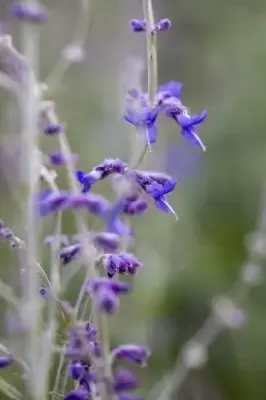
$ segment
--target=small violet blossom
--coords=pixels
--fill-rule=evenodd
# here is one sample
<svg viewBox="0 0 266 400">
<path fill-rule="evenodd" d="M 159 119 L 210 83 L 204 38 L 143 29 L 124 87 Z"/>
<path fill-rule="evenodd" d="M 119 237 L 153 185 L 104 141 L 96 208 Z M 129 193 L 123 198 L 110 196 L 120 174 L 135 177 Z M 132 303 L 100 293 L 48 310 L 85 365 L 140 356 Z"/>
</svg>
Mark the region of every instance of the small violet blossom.
<svg viewBox="0 0 266 400">
<path fill-rule="evenodd" d="M 145 366 L 148 358 L 150 355 L 150 351 L 146 347 L 140 346 L 133 344 L 124 344 L 126 345 L 121 345 L 113 350 L 112 354 L 114 358 L 120 358 L 131 361 L 141 366 Z"/>
<path fill-rule="evenodd" d="M 176 218 L 178 218 L 173 208 L 168 203 L 166 195 L 174 190 L 177 182 L 176 180 L 166 174 L 155 172 L 143 171 L 137 170 L 133 172 L 133 178 L 140 187 L 146 192 L 149 197 L 152 197 L 157 208 L 162 211 L 168 213 L 172 213 Z"/>
<path fill-rule="evenodd" d="M 156 122 L 159 112 L 160 108 L 158 107 L 152 108 L 148 103 L 148 101 L 143 101 L 140 110 L 136 109 L 130 105 L 127 106 L 125 111 L 124 116 L 125 121 L 133 125 L 139 132 L 144 132 L 149 148 L 151 148 L 151 144 L 156 143 L 157 137 L 157 129 Z M 143 96 L 143 100 L 145 99 Z"/>
<path fill-rule="evenodd" d="M 76 172 L 76 177 L 78 181 L 82 186 L 82 193 L 87 193 L 91 188 L 92 184 L 96 183 L 97 181 L 102 180 L 114 173 L 123 174 L 127 171 L 127 164 L 122 161 L 118 159 L 105 159 L 102 163 L 93 168 L 88 174 L 80 170 Z"/>
</svg>

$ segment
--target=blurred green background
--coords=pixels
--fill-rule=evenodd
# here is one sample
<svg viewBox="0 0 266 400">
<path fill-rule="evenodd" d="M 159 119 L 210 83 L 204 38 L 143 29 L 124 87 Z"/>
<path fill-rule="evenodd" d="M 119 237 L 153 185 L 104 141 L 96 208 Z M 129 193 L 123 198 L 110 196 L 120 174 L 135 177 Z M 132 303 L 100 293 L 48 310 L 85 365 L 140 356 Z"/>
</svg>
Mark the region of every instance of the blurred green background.
<svg viewBox="0 0 266 400">
<path fill-rule="evenodd" d="M 265 175 L 266 123 L 266 3 L 262 0 L 154 0 L 156 18 L 170 17 L 174 26 L 170 31 L 160 35 L 158 42 L 159 82 L 175 80 L 184 82 L 183 101 L 195 113 L 207 108 L 209 112 L 208 120 L 200 128 L 200 134 L 207 146 L 207 152 L 203 154 L 185 143 L 181 137 L 177 126 L 170 120 L 160 119 L 159 140 L 143 168 L 162 170 L 179 177 L 181 181 L 171 198 L 171 203 L 180 217 L 178 223 L 169 215 L 160 214 L 152 205 L 148 214 L 133 221 L 136 239 L 132 249 L 144 263 L 144 267 L 134 281 L 134 292 L 123 302 L 118 315 L 111 324 L 113 345 L 130 341 L 151 346 L 152 354 L 148 368 L 139 372 L 146 392 L 157 383 L 174 362 L 182 346 L 201 325 L 209 313 L 213 297 L 228 291 L 239 276 L 241 266 L 246 258 L 245 236 L 255 229 Z M 67 127 L 67 134 L 73 150 L 80 155 L 79 167 L 87 171 L 106 157 L 120 157 L 129 162 L 132 153 L 132 132 L 123 120 L 123 97 L 126 89 L 140 83 L 146 86 L 146 73 L 140 74 L 145 61 L 145 39 L 143 34 L 133 34 L 128 27 L 129 18 L 142 18 L 141 0 L 93 0 L 90 12 L 88 33 L 84 45 L 85 57 L 83 62 L 71 66 L 66 72 L 61 83 L 52 96 L 61 119 Z M 210 347 L 208 363 L 202 368 L 190 373 L 178 393 L 179 400 L 266 400 L 266 305 L 265 284 L 258 287 L 253 289 L 242 305 L 248 316 L 246 325 L 241 329 L 221 335 Z M 0 154 L 0 203 L 1 217 L 15 230 L 20 230 L 18 186 L 19 182 L 18 158 L 21 152 L 15 100 L 6 91 L 0 90 L 0 125 L 1 131 Z M 50 19 L 41 29 L 40 64 L 41 80 L 45 80 L 59 58 L 63 48 L 72 41 L 80 15 L 80 2 L 68 0 L 47 0 Z M 1 0 L 0 8 L 1 32 L 13 34 L 15 46 L 20 46 L 19 24 L 10 21 L 6 13 L 8 1 Z M 1 244 L 1 277 L 6 280 L 12 279 L 15 260 L 5 246 Z M 74 301 L 81 279 L 78 275 L 73 280 L 68 295 L 69 300 Z M 73 221 L 67 216 L 64 221 L 64 233 L 74 233 Z M 43 149 L 56 149 L 55 139 L 44 140 Z M 5 305 L 1 302 L 2 336 L 7 335 L 4 320 Z M 111 196 L 107 186 L 98 185 L 96 190 Z M 51 233 L 52 222 L 48 220 L 44 230 Z M 48 259 L 45 253 L 42 262 L 48 268 Z M 62 175 L 61 187 L 66 183 Z"/>
</svg>

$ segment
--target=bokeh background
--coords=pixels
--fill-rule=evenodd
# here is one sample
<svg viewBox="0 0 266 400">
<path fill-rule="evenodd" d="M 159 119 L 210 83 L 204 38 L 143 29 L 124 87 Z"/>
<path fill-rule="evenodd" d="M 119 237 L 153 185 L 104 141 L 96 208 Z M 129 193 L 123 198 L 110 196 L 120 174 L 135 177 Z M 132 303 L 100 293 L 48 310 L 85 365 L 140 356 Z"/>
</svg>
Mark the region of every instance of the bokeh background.
<svg viewBox="0 0 266 400">
<path fill-rule="evenodd" d="M 180 217 L 178 222 L 170 215 L 161 214 L 151 206 L 149 213 L 132 221 L 137 236 L 132 249 L 144 261 L 144 267 L 135 280 L 133 293 L 124 300 L 118 316 L 111 322 L 112 344 L 134 342 L 151 346 L 152 354 L 148 367 L 140 371 L 144 393 L 148 393 L 171 368 L 184 344 L 200 327 L 211 311 L 213 297 L 228 292 L 238 278 L 247 255 L 247 235 L 255 230 L 260 211 L 262 187 L 265 181 L 266 117 L 266 3 L 262 0 L 154 0 L 156 18 L 169 17 L 173 25 L 171 30 L 160 35 L 158 42 L 159 77 L 161 83 L 170 80 L 184 81 L 183 101 L 195 113 L 207 108 L 209 112 L 208 120 L 200 128 L 200 134 L 207 146 L 207 152 L 203 154 L 182 139 L 174 122 L 161 118 L 159 125 L 159 139 L 143 168 L 162 170 L 180 178 L 180 183 L 169 200 Z M 133 133 L 123 120 L 124 95 L 129 86 L 146 86 L 145 53 L 145 35 L 130 33 L 128 19 L 142 17 L 141 0 L 87 0 L 92 2 L 89 12 L 88 30 L 84 44 L 84 60 L 69 67 L 51 95 L 57 106 L 57 111 L 67 128 L 67 134 L 73 150 L 80 155 L 78 166 L 87 171 L 106 157 L 119 157 L 129 162 L 133 152 Z M 241 305 L 247 316 L 246 324 L 241 329 L 223 332 L 209 348 L 207 364 L 201 368 L 190 372 L 178 392 L 172 397 L 182 400 L 266 400 L 266 298 L 262 272 L 262 283 L 251 290 Z M 20 230 L 20 200 L 17 189 L 20 179 L 19 158 L 22 151 L 15 99 L 7 91 L 0 89 L 0 203 L 1 217 L 15 230 Z M 80 17 L 80 0 L 46 0 L 50 16 L 47 23 L 41 28 L 40 65 L 41 80 L 45 81 L 62 55 L 62 50 L 73 40 Z M 1 31 L 12 34 L 15 46 L 20 47 L 20 32 L 18 24 L 10 21 L 7 13 L 8 1 L 1 0 L 0 9 Z M 15 261 L 10 251 L 1 243 L 1 278 L 7 281 L 12 280 Z M 73 303 L 82 277 L 76 274 L 67 293 L 68 299 Z M 75 234 L 71 215 L 64 218 L 64 233 Z M 6 312 L 5 303 L 1 302 L 1 335 L 6 336 L 5 316 Z M 43 151 L 57 148 L 53 138 L 42 142 Z M 98 185 L 96 190 L 112 197 L 107 185 Z M 49 267 L 49 258 L 44 250 L 41 260 L 45 268 Z M 47 220 L 43 229 L 44 233 L 51 233 L 52 221 Z M 66 183 L 64 174 L 59 171 L 59 181 L 63 188 Z M 11 380 L 18 381 L 15 373 Z"/>
</svg>

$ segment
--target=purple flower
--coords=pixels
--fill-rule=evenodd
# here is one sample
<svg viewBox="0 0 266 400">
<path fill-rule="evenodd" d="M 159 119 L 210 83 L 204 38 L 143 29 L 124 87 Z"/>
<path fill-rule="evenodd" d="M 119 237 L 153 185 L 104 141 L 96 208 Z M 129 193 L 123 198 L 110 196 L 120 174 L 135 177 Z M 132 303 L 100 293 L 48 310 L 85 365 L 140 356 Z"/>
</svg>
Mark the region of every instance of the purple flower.
<svg viewBox="0 0 266 400">
<path fill-rule="evenodd" d="M 133 173 L 133 177 L 137 183 L 148 195 L 154 199 L 155 204 L 158 209 L 164 212 L 168 213 L 172 213 L 177 218 L 176 214 L 172 207 L 168 203 L 166 195 L 167 194 L 173 191 L 176 185 L 177 181 L 171 177 L 166 174 L 156 172 L 142 171 L 137 170 Z"/>
<path fill-rule="evenodd" d="M 113 357 L 118 358 L 120 358 L 131 361 L 141 366 L 145 366 L 148 358 L 150 355 L 150 351 L 146 347 L 140 346 L 133 344 L 124 344 L 126 345 L 121 345 L 113 350 L 112 353 Z"/>
<path fill-rule="evenodd" d="M 118 235 L 114 233 L 106 232 L 102 232 L 94 234 L 93 238 L 93 242 L 96 247 L 103 251 L 115 251 L 118 249 L 120 241 Z"/>
<path fill-rule="evenodd" d="M 131 215 L 140 215 L 144 213 L 148 208 L 148 204 L 146 200 L 142 199 L 137 197 L 132 199 L 130 198 L 125 201 L 123 212 L 126 214 Z"/>
<path fill-rule="evenodd" d="M 143 93 L 142 100 L 142 104 L 139 111 L 133 107 L 127 106 L 124 116 L 124 119 L 129 123 L 136 127 L 136 129 L 145 134 L 149 148 L 151 144 L 156 142 L 157 138 L 157 132 L 156 121 L 159 113 L 160 107 L 152 108 L 145 99 L 145 95 Z M 132 95 L 133 91 L 131 89 L 130 94 Z"/>
<path fill-rule="evenodd" d="M 125 274 L 127 273 L 131 275 L 135 275 L 137 271 L 142 265 L 142 264 L 133 254 L 124 252 L 123 253 L 117 254 L 105 254 L 103 257 L 103 264 L 106 272 L 109 278 L 111 278 L 117 273 L 121 274 Z"/>
<path fill-rule="evenodd" d="M 47 17 L 47 12 L 45 8 L 45 7 L 38 3 L 30 2 L 16 1 L 11 5 L 10 10 L 10 14 L 12 17 L 17 19 L 35 23 L 42 23 L 46 21 Z"/>
<path fill-rule="evenodd" d="M 75 389 L 76 390 L 72 390 L 69 392 L 64 396 L 64 400 L 86 400 L 91 397 L 89 394 L 89 392 L 85 390 Z"/>
<path fill-rule="evenodd" d="M 163 99 L 171 97 L 178 99 L 181 97 L 181 93 L 183 88 L 183 83 L 174 81 L 170 81 L 168 82 L 163 84 L 159 86 L 158 94 L 159 98 L 161 95 L 162 99 Z"/>
<path fill-rule="evenodd" d="M 65 247 L 60 251 L 59 256 L 60 260 L 64 266 L 77 259 L 80 255 L 82 247 L 81 244 L 77 243 L 77 244 L 70 245 Z"/>
<path fill-rule="evenodd" d="M 121 263 L 120 257 L 118 255 L 114 254 L 105 254 L 103 257 L 103 262 L 104 268 L 106 272 L 108 277 L 111 278 L 119 271 L 119 267 Z"/>
<path fill-rule="evenodd" d="M 133 233 L 131 228 L 125 223 L 120 220 L 119 218 L 120 214 L 124 211 L 124 208 L 126 201 L 125 199 L 121 198 L 113 205 L 109 207 L 108 211 L 104 214 L 104 219 L 106 223 L 106 231 L 111 233 L 115 233 L 120 235 L 123 236 L 132 236 Z"/>
<path fill-rule="evenodd" d="M 2 355 L 4 356 L 0 356 L 0 369 L 3 368 L 5 368 L 9 366 L 13 363 L 13 358 L 9 355 Z"/>
<path fill-rule="evenodd" d="M 61 166 L 66 164 L 70 162 L 70 163 L 74 163 L 77 161 L 78 157 L 78 155 L 76 154 L 72 154 L 70 159 L 67 159 L 61 152 L 57 151 L 53 152 L 50 152 L 52 153 L 48 154 L 49 163 L 54 166 Z"/>
<path fill-rule="evenodd" d="M 48 124 L 44 126 L 43 131 L 46 135 L 51 136 L 57 135 L 62 132 L 63 129 L 61 124 L 57 123 L 59 124 Z"/>
<path fill-rule="evenodd" d="M 101 288 L 105 288 L 111 290 L 114 294 L 118 295 L 127 293 L 129 291 L 130 287 L 127 283 L 120 281 L 111 280 L 107 278 L 98 278 L 100 279 L 95 279 L 89 282 L 89 287 L 95 294 Z"/>
<path fill-rule="evenodd" d="M 50 291 L 49 288 L 45 287 L 46 286 L 41 286 L 39 290 L 39 292 L 42 297 L 46 297 L 48 296 Z"/>
<path fill-rule="evenodd" d="M 110 207 L 110 202 L 102 196 L 94 193 L 89 193 L 87 194 L 73 195 L 68 198 L 68 207 L 71 208 L 76 209 L 83 208 L 87 209 L 87 211 L 94 215 L 101 217 L 104 216 L 109 209 Z"/>
<path fill-rule="evenodd" d="M 124 368 L 120 368 L 115 375 L 114 380 L 114 389 L 116 393 L 123 392 L 129 390 L 135 390 L 138 386 L 138 381 L 134 374 L 133 374 L 128 370 Z"/>
<path fill-rule="evenodd" d="M 196 132 L 196 126 L 203 122 L 206 118 L 208 113 L 207 114 L 207 110 L 203 110 L 199 115 L 189 116 L 188 114 L 184 115 L 185 114 L 180 114 L 175 116 L 175 119 L 181 128 L 181 134 L 186 138 L 193 144 L 198 146 L 202 148 L 203 151 L 205 151 L 206 147 L 198 136 Z"/>
<path fill-rule="evenodd" d="M 81 171 L 80 170 L 76 172 L 76 177 L 79 183 L 83 186 L 82 193 L 87 193 L 91 188 L 92 184 L 100 180 L 104 179 L 110 175 L 115 173 L 120 174 L 124 174 L 127 170 L 127 165 L 122 161 L 118 159 L 105 159 L 102 163 L 94 167 L 93 170 L 88 173 Z"/>
<path fill-rule="evenodd" d="M 74 380 L 78 381 L 82 378 L 90 379 L 89 371 L 90 365 L 84 361 L 76 360 L 75 360 L 71 362 L 68 367 L 68 375 Z"/>
<path fill-rule="evenodd" d="M 97 291 L 97 295 L 95 296 L 95 300 L 97 308 L 109 314 L 113 314 L 117 309 L 119 306 L 119 299 L 115 293 L 111 290 L 110 289 L 105 287 L 102 287 Z"/>
<path fill-rule="evenodd" d="M 146 24 L 145 20 L 133 19 L 130 22 L 130 26 L 133 31 L 136 32 L 142 32 L 146 30 Z"/>
<path fill-rule="evenodd" d="M 170 29 L 171 27 L 171 23 L 170 19 L 164 18 L 165 19 L 161 19 L 156 25 L 156 31 L 158 32 L 162 31 L 166 31 Z"/>
<path fill-rule="evenodd" d="M 89 282 L 88 291 L 92 297 L 93 297 L 98 309 L 110 314 L 115 312 L 119 305 L 119 300 L 118 296 L 121 294 L 127 293 L 129 289 L 129 285 L 123 282 L 110 280 L 107 278 L 99 278 Z"/>
<path fill-rule="evenodd" d="M 38 195 L 38 201 L 37 201 L 39 209 L 39 214 L 42 216 L 46 216 L 53 212 L 56 212 L 61 211 L 64 209 L 68 202 L 69 196 L 68 192 L 64 191 L 58 192 L 59 193 L 54 193 L 49 190 L 44 191 Z"/>
</svg>

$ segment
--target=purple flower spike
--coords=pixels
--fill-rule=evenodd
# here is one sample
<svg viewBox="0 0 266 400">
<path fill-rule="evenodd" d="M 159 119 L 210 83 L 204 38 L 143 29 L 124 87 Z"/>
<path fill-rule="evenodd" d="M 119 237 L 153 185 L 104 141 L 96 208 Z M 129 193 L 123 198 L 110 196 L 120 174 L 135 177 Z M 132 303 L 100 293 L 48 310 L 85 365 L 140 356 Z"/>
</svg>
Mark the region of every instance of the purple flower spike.
<svg viewBox="0 0 266 400">
<path fill-rule="evenodd" d="M 10 8 L 10 15 L 14 18 L 18 19 L 19 20 L 26 21 L 34 23 L 42 23 L 46 21 L 47 17 L 47 12 L 45 8 L 45 7 L 38 3 L 32 3 L 20 1 L 20 2 L 16 1 L 18 2 L 13 2 L 13 3 Z"/>
<path fill-rule="evenodd" d="M 53 193 L 49 191 L 44 191 L 43 193 L 39 194 L 39 205 L 38 203 L 39 208 L 39 212 L 41 216 L 46 216 L 53 212 L 55 212 L 62 211 L 66 206 L 68 202 L 69 196 L 68 192 L 64 191 L 57 193 Z"/>
<path fill-rule="evenodd" d="M 150 355 L 150 351 L 146 347 L 140 346 L 133 344 L 124 344 L 126 345 L 121 345 L 112 351 L 112 355 L 117 358 L 120 358 L 131 361 L 141 366 L 146 366 L 147 360 Z"/>
<path fill-rule="evenodd" d="M 74 245 L 67 246 L 62 249 L 59 254 L 60 261 L 61 261 L 64 266 L 77 259 L 80 255 L 82 247 L 81 244 L 72 244 Z"/>
<path fill-rule="evenodd" d="M 62 132 L 62 128 L 63 129 L 61 124 L 48 124 L 44 127 L 43 131 L 46 135 L 51 136 L 57 135 Z"/>
<path fill-rule="evenodd" d="M 116 393 L 123 392 L 129 390 L 134 390 L 139 387 L 138 382 L 138 381 L 134 374 L 133 374 L 128 370 L 123 368 L 119 369 L 115 375 L 114 382 L 114 389 Z"/>
<path fill-rule="evenodd" d="M 13 358 L 9 355 L 3 355 L 5 356 L 0 356 L 0 368 L 5 368 L 9 366 L 13 363 Z"/>
<path fill-rule="evenodd" d="M 203 110 L 199 115 L 191 116 L 181 114 L 176 116 L 175 118 L 178 124 L 180 125 L 181 129 L 181 134 L 186 138 L 193 144 L 199 146 L 204 152 L 206 149 L 206 147 L 198 136 L 196 132 L 196 125 L 198 125 L 203 122 L 206 118 L 208 113 L 207 110 Z"/>
<path fill-rule="evenodd" d="M 125 121 L 126 121 L 136 127 L 139 131 L 144 133 L 146 137 L 149 148 L 152 143 L 156 143 L 157 137 L 157 131 L 156 122 L 159 112 L 159 106 L 153 109 L 147 104 L 143 105 L 143 109 L 139 111 L 129 107 L 127 107 L 124 117 Z"/>
<path fill-rule="evenodd" d="M 76 154 L 72 154 L 70 159 L 67 159 L 61 152 L 57 151 L 55 152 L 51 152 L 48 156 L 49 163 L 54 166 L 60 166 L 68 164 L 66 163 L 70 163 L 72 164 L 76 163 L 78 159 L 78 155 Z"/>
<path fill-rule="evenodd" d="M 82 390 L 76 389 L 78 390 L 73 390 L 69 392 L 64 396 L 64 400 L 88 400 L 86 399 L 90 398 L 88 391 L 84 390 Z"/>
<path fill-rule="evenodd" d="M 130 26 L 133 31 L 136 32 L 142 32 L 146 31 L 146 24 L 145 20 L 133 19 L 130 22 Z"/>
</svg>

